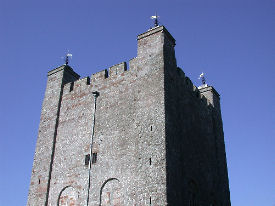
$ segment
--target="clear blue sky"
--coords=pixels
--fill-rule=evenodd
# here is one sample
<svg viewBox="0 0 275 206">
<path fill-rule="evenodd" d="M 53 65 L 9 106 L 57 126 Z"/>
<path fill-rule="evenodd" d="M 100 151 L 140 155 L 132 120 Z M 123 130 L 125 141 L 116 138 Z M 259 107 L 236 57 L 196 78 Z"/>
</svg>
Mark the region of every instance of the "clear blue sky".
<svg viewBox="0 0 275 206">
<path fill-rule="evenodd" d="M 26 204 L 42 102 L 45 89 L 47 72 L 63 63 L 60 57 L 68 50 L 73 54 L 71 65 L 77 73 L 84 77 L 115 64 L 128 60 L 136 56 L 136 36 L 144 32 L 152 26 L 152 21 L 148 18 L 157 11 L 161 17 L 160 21 L 176 39 L 176 54 L 178 66 L 182 68 L 195 84 L 199 85 L 198 76 L 202 71 L 206 73 L 208 84 L 213 85 L 221 95 L 221 100 L 229 174 L 232 206 L 275 206 L 275 94 L 274 90 L 275 68 L 275 0 L 160 0 L 156 1 L 142 0 L 111 0 L 107 1 L 77 0 L 0 0 L 0 66 L 1 76 L 0 85 L 1 91 L 0 100 L 0 206 L 20 206 Z"/>
</svg>

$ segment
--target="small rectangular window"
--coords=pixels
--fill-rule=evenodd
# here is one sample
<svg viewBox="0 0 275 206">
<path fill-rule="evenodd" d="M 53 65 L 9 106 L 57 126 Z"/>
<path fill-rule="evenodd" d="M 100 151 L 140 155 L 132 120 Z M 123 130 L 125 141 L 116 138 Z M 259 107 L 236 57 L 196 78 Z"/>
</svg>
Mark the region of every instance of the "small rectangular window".
<svg viewBox="0 0 275 206">
<path fill-rule="evenodd" d="M 86 154 L 88 155 L 85 155 L 85 164 L 86 166 L 89 165 L 90 158 L 90 154 Z"/>
<path fill-rule="evenodd" d="M 97 153 L 93 153 L 92 156 L 92 162 L 93 164 L 96 163 L 97 159 Z"/>
</svg>

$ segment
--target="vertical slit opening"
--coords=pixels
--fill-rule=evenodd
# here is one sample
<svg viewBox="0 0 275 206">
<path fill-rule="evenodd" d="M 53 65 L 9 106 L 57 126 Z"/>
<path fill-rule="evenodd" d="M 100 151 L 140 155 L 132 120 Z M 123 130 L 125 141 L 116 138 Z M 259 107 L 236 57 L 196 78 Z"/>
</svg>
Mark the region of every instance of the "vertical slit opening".
<svg viewBox="0 0 275 206">
<path fill-rule="evenodd" d="M 92 162 L 93 164 L 97 162 L 97 153 L 93 153 L 92 156 Z"/>
<path fill-rule="evenodd" d="M 88 155 L 85 155 L 85 164 L 86 166 L 89 165 L 90 158 L 90 154 L 86 154 Z"/>
<path fill-rule="evenodd" d="M 150 166 L 152 163 L 152 161 L 150 157 L 149 160 Z"/>
</svg>

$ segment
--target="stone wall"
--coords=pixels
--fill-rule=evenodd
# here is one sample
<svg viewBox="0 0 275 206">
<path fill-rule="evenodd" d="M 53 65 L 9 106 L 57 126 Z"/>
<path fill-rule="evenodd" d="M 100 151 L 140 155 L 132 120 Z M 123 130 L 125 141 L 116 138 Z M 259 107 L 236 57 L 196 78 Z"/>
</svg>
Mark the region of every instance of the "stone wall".
<svg viewBox="0 0 275 206">
<path fill-rule="evenodd" d="M 166 135 L 167 189 L 167 196 L 169 205 L 222 205 L 226 206 L 230 205 L 228 181 L 222 125 L 219 102 L 215 102 L 215 107 L 212 100 L 219 97 L 210 96 L 218 94 L 213 92 L 208 94 L 202 93 L 192 83 L 180 68 L 174 68 L 168 67 L 165 71 L 165 105 Z M 212 86 L 209 91 L 213 91 Z"/>
<path fill-rule="evenodd" d="M 56 138 L 58 125 L 62 93 L 64 84 L 70 82 L 74 81 L 80 77 L 68 66 L 62 66 L 58 68 L 49 72 L 46 90 L 42 108 L 39 129 L 32 172 L 31 182 L 29 190 L 29 194 L 28 201 L 27 205 L 31 205 L 35 206 L 47 204 L 48 193 L 50 186 L 50 182 L 51 176 L 52 166 L 54 155 Z"/>
</svg>

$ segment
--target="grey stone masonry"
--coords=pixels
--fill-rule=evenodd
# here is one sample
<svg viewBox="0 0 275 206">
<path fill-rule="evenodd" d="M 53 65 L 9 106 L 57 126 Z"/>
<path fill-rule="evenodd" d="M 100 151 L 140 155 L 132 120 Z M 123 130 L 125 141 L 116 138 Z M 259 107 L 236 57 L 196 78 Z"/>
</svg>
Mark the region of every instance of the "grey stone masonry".
<svg viewBox="0 0 275 206">
<path fill-rule="evenodd" d="M 49 72 L 48 73 L 48 77 L 47 86 L 43 103 L 42 108 L 39 129 L 34 160 L 32 173 L 31 182 L 29 190 L 28 205 L 46 205 L 48 197 L 48 193 L 50 186 L 50 180 L 51 176 L 53 159 L 55 150 L 56 134 L 59 118 L 61 99 L 64 84 L 74 81 L 80 77 L 68 66 L 62 66 L 58 68 Z"/>
<path fill-rule="evenodd" d="M 164 26 L 157 26 L 138 36 L 138 46 L 137 57 L 130 60 L 128 69 L 125 62 L 121 63 L 82 79 L 68 66 L 62 66 L 49 72 L 45 97 L 43 103 L 28 199 L 27 206 L 88 206 L 164 206 L 215 205 L 230 206 L 230 199 L 224 141 L 223 130 L 218 94 L 213 87 L 197 88 L 177 65 L 174 51 L 175 40 Z"/>
</svg>

